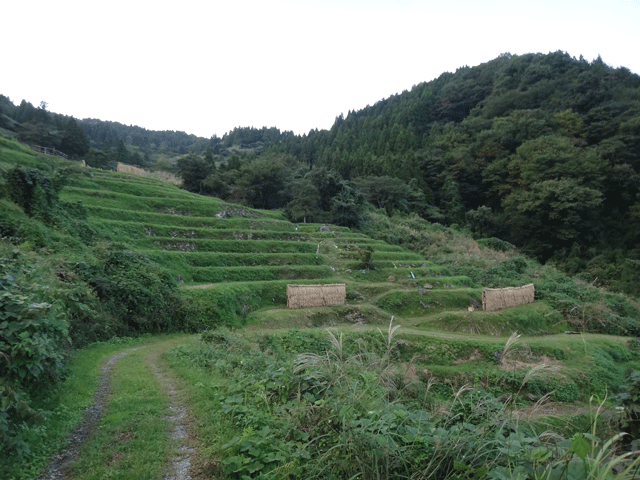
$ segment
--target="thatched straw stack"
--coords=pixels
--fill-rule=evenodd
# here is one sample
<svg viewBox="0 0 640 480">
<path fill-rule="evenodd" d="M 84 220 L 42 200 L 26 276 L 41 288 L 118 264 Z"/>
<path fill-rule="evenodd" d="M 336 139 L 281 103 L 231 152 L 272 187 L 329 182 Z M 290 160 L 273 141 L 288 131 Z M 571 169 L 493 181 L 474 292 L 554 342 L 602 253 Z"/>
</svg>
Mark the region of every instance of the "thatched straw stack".
<svg viewBox="0 0 640 480">
<path fill-rule="evenodd" d="M 525 304 L 533 303 L 535 295 L 535 289 L 533 284 L 529 284 L 521 287 L 510 287 L 499 289 L 483 289 L 483 310 L 489 312 L 497 311 L 503 309 Z"/>
<path fill-rule="evenodd" d="M 121 162 L 117 162 L 117 172 L 128 173 L 134 174 L 137 175 L 145 175 L 145 170 L 140 168 L 125 164 Z"/>
<path fill-rule="evenodd" d="M 340 305 L 344 304 L 346 295 L 346 286 L 343 284 L 292 285 L 290 283 L 287 287 L 287 308 L 294 309 L 316 307 L 336 305 Z"/>
<path fill-rule="evenodd" d="M 323 297 L 325 302 L 325 306 L 339 305 L 343 305 L 345 303 L 346 293 L 346 288 L 345 284 L 327 284 L 322 286 Z"/>
</svg>

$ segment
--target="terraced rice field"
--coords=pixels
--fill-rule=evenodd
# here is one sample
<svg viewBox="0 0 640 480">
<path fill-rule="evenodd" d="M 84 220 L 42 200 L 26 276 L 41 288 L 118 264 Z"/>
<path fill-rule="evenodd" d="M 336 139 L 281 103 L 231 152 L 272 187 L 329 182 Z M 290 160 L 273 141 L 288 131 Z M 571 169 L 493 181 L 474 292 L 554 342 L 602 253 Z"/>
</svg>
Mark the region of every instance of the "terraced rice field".
<svg viewBox="0 0 640 480">
<path fill-rule="evenodd" d="M 279 212 L 259 211 L 227 204 L 217 199 L 198 196 L 154 179 L 96 171 L 93 176 L 80 179 L 64 190 L 63 199 L 68 202 L 80 202 L 88 210 L 92 225 L 104 239 L 126 243 L 136 250 L 143 252 L 170 272 L 186 291 L 200 286 L 192 295 L 202 296 L 217 290 L 238 296 L 238 291 L 228 288 L 230 284 L 236 284 L 251 297 L 252 302 L 242 302 L 242 298 L 236 298 L 245 314 L 266 308 L 279 309 L 286 307 L 286 283 L 346 283 L 349 305 L 371 305 L 380 317 L 393 315 L 420 316 L 444 308 L 466 309 L 471 299 L 480 300 L 481 292 L 468 277 L 449 275 L 447 269 L 430 262 L 418 255 L 352 231 L 348 228 L 315 224 L 291 224 Z M 373 249 L 373 269 L 361 269 L 359 251 L 367 246 Z"/>
<path fill-rule="evenodd" d="M 584 354 L 588 341 L 596 344 L 625 342 L 624 338 L 593 335 L 561 336 L 567 325 L 560 314 L 543 301 L 497 312 L 468 311 L 468 307 L 482 301 L 482 287 L 466 276 L 453 274 L 449 269 L 419 255 L 343 227 L 317 224 L 292 224 L 278 211 L 262 211 L 229 204 L 215 198 L 199 196 L 154 179 L 112 172 L 94 171 L 93 175 L 77 179 L 63 191 L 62 200 L 81 203 L 89 213 L 89 220 L 99 236 L 107 240 L 124 243 L 147 256 L 168 270 L 192 305 L 199 321 L 209 326 L 226 325 L 265 329 L 277 329 L 339 326 L 361 330 L 374 330 L 387 325 L 392 317 L 403 327 L 401 335 L 416 352 L 429 352 L 416 357 L 415 365 L 446 377 L 459 376 L 465 381 L 478 376 L 478 371 L 492 372 L 501 370 L 493 358 L 514 331 L 524 334 L 520 369 L 541 362 L 546 358 L 564 359 L 556 364 L 565 374 L 555 376 L 561 381 L 586 382 L 580 373 L 592 363 Z M 295 310 L 287 309 L 286 284 L 319 284 L 344 283 L 346 287 L 346 305 Z M 362 269 L 361 250 L 371 246 L 373 268 Z"/>
</svg>

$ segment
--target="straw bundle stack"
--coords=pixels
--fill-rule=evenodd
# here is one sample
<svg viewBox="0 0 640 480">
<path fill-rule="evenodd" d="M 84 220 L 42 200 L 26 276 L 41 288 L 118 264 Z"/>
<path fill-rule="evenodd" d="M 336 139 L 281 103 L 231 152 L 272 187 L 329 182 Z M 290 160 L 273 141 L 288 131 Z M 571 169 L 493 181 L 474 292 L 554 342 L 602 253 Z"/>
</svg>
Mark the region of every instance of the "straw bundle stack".
<svg viewBox="0 0 640 480">
<path fill-rule="evenodd" d="M 346 288 L 345 284 L 339 284 L 295 285 L 289 284 L 287 287 L 287 308 L 294 309 L 316 307 L 336 305 L 344 305 L 346 294 Z"/>
<path fill-rule="evenodd" d="M 521 287 L 510 287 L 499 289 L 483 289 L 483 293 L 482 297 L 483 303 L 483 310 L 489 312 L 497 311 L 502 309 L 530 303 L 533 303 L 535 295 L 535 289 L 533 284 L 529 284 Z"/>
<path fill-rule="evenodd" d="M 322 290 L 325 303 L 326 306 L 338 305 L 342 305 L 345 303 L 346 293 L 346 288 L 345 284 L 327 284 L 322 286 Z"/>
<path fill-rule="evenodd" d="M 146 172 L 145 171 L 145 170 L 140 168 L 125 164 L 121 162 L 117 162 L 117 172 L 128 173 L 144 176 Z"/>
</svg>

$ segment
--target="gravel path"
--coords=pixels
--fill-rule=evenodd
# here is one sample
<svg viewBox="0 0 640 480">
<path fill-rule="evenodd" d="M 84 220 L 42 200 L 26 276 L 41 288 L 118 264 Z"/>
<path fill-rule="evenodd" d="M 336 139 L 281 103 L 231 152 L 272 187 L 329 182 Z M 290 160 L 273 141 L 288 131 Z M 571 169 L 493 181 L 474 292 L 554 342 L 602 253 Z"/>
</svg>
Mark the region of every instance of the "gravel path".
<svg viewBox="0 0 640 480">
<path fill-rule="evenodd" d="M 70 436 L 68 446 L 63 450 L 56 454 L 50 464 L 47 472 L 37 480 L 57 480 L 66 478 L 66 469 L 79 453 L 82 444 L 89 437 L 98 421 L 102 417 L 104 410 L 106 398 L 109 392 L 111 373 L 116 362 L 126 355 L 144 347 L 137 347 L 132 349 L 121 352 L 110 357 L 103 365 L 100 370 L 100 382 L 96 393 L 94 397 L 94 404 L 85 409 L 86 414 L 84 420 Z"/>
<path fill-rule="evenodd" d="M 168 393 L 171 415 L 164 418 L 174 424 L 173 425 L 171 436 L 178 446 L 176 452 L 172 458 L 171 463 L 162 480 L 192 480 L 190 473 L 192 465 L 191 459 L 195 452 L 195 448 L 192 447 L 193 441 L 189 434 L 189 417 L 187 409 L 184 405 L 180 397 L 180 391 L 171 375 L 170 375 L 160 366 L 160 352 L 156 351 L 146 358 L 146 363 L 150 367 L 157 377 L 162 387 Z"/>
</svg>

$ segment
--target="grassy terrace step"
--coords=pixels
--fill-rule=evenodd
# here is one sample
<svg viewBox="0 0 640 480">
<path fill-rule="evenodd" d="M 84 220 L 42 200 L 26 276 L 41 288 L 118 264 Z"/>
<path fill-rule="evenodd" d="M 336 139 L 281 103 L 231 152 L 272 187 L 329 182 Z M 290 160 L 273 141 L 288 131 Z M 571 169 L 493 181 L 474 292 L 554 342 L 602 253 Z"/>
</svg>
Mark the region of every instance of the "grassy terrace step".
<svg viewBox="0 0 640 480">
<path fill-rule="evenodd" d="M 149 182 L 126 182 L 121 179 L 97 178 L 85 178 L 74 180 L 72 184 L 65 189 L 65 191 L 86 194 L 90 191 L 104 193 L 111 192 L 115 194 L 127 194 L 146 197 L 177 198 L 198 198 L 195 194 L 189 192 L 178 188 L 162 181 L 153 179 Z"/>
<path fill-rule="evenodd" d="M 388 245 L 387 243 L 381 240 L 377 240 L 366 236 L 361 235 L 361 236 L 354 237 L 346 239 L 338 238 L 331 238 L 323 240 L 323 244 L 329 246 L 338 246 L 338 247 L 346 250 L 353 249 L 357 249 L 364 245 L 371 245 L 372 247 L 376 245 Z"/>
<path fill-rule="evenodd" d="M 495 312 L 474 311 L 471 315 L 468 311 L 454 311 L 446 312 L 420 320 L 418 328 L 428 330 L 451 331 L 477 335 L 509 335 L 515 331 L 522 334 L 533 335 L 546 335 L 554 333 L 561 333 L 572 329 L 563 318 L 561 314 L 544 301 L 537 301 L 532 304 L 515 307 Z"/>
<path fill-rule="evenodd" d="M 64 200 L 70 202 L 80 201 L 84 206 L 95 206 L 121 209 L 126 210 L 136 210 L 142 212 L 175 213 L 179 215 L 213 217 L 224 210 L 226 204 L 220 200 L 211 197 L 191 198 L 176 198 L 142 197 L 134 195 L 86 189 L 69 188 L 64 190 L 60 196 Z M 281 213 L 265 211 L 258 213 L 243 207 L 234 207 L 251 217 L 267 217 L 284 220 Z"/>
<path fill-rule="evenodd" d="M 178 273 L 182 270 L 193 267 L 228 267 L 243 266 L 247 267 L 262 266 L 311 265 L 324 265 L 324 257 L 314 254 L 287 253 L 283 254 L 273 253 L 222 253 L 200 252 L 163 251 L 153 250 L 140 250 L 152 260 L 173 272 Z"/>
<path fill-rule="evenodd" d="M 399 288 L 396 284 L 389 282 L 382 283 L 378 282 L 369 282 L 364 281 L 360 282 L 346 282 L 347 302 L 354 301 L 358 302 L 363 301 L 369 302 L 374 298 L 378 297 L 383 294 Z"/>
<path fill-rule="evenodd" d="M 147 183 L 157 181 L 160 179 L 121 172 L 117 172 L 110 170 L 92 169 L 93 178 L 100 179 L 104 179 L 115 180 L 119 182 L 128 183 Z"/>
<path fill-rule="evenodd" d="M 420 269 L 420 272 L 425 272 L 424 274 L 418 273 L 417 268 L 407 267 L 398 261 L 388 260 L 373 260 L 373 270 L 366 270 L 374 275 L 372 276 L 382 282 L 380 273 L 393 276 L 399 279 L 406 278 L 421 281 L 420 278 L 428 278 L 437 279 L 440 277 L 451 275 L 451 273 L 447 267 L 442 267 L 434 265 L 426 269 Z M 356 261 L 343 263 L 346 268 L 353 270 L 360 270 L 361 263 Z M 413 272 L 414 278 L 411 277 L 411 272 Z"/>
<path fill-rule="evenodd" d="M 118 193 L 110 191 L 96 191 L 88 189 L 70 189 L 64 189 L 60 196 L 62 200 L 69 202 L 79 201 L 86 207 L 95 206 L 105 208 L 114 208 L 122 210 L 131 210 L 141 212 L 174 213 L 179 215 L 196 216 L 213 216 L 221 210 L 221 202 L 200 202 L 190 199 L 181 199 L 154 197 L 142 197 L 134 195 Z"/>
<path fill-rule="evenodd" d="M 438 274 L 444 274 L 449 271 L 446 267 L 442 267 L 430 261 L 425 261 L 420 255 L 406 252 L 375 252 L 374 250 L 372 257 L 375 269 L 384 268 L 405 268 L 414 271 L 420 269 L 420 271 L 428 269 Z M 346 261 L 347 265 L 358 265 L 361 261 L 358 252 L 353 253 L 341 253 L 336 257 Z M 354 268 L 353 266 L 347 268 Z"/>
<path fill-rule="evenodd" d="M 148 237 L 144 239 L 134 240 L 130 243 L 138 249 L 152 249 L 187 252 L 250 253 L 315 253 L 318 244 L 304 242 L 270 241 L 236 240 L 176 239 L 174 238 Z"/>
<path fill-rule="evenodd" d="M 204 285 L 205 288 L 182 288 L 183 292 L 192 306 L 192 315 L 196 321 L 211 325 L 216 325 L 221 323 L 241 325 L 245 323 L 248 315 L 252 312 L 265 309 L 286 308 L 287 301 L 286 288 L 287 284 L 303 284 L 309 282 L 306 280 L 279 280 L 273 281 L 240 282 L 217 284 L 212 286 Z M 342 283 L 341 279 L 329 277 L 317 283 Z"/>
<path fill-rule="evenodd" d="M 125 241 L 131 239 L 150 237 L 169 237 L 179 239 L 188 239 L 195 238 L 200 239 L 237 240 L 275 240 L 298 241 L 312 241 L 309 234 L 290 231 L 266 230 L 255 230 L 231 228 L 222 229 L 218 228 L 188 227 L 178 227 L 171 225 L 162 225 L 134 222 L 127 222 L 112 220 L 95 220 L 91 223 L 98 230 L 100 235 L 107 239 Z"/>
<path fill-rule="evenodd" d="M 186 282 L 207 283 L 235 282 L 270 281 L 275 280 L 297 280 L 301 279 L 312 280 L 325 279 L 334 276 L 334 272 L 329 267 L 324 265 L 318 266 L 299 266 L 271 266 L 249 267 L 189 267 L 180 273 Z"/>
<path fill-rule="evenodd" d="M 327 234 L 330 235 L 335 235 L 335 233 L 344 234 L 361 235 L 357 233 L 353 233 L 349 227 L 322 224 L 320 223 L 302 223 L 294 224 L 292 223 L 290 224 L 298 227 L 298 231 L 308 233 L 314 232 Z M 328 232 L 321 232 L 320 228 L 324 226 L 328 227 L 331 230 Z"/>
<path fill-rule="evenodd" d="M 328 242 L 332 241 L 335 243 L 346 241 L 358 241 L 362 239 L 366 239 L 370 238 L 359 233 L 349 232 L 322 232 L 318 230 L 303 230 L 299 229 L 297 233 L 306 233 L 312 235 L 314 238 L 321 239 Z"/>
<path fill-rule="evenodd" d="M 407 317 L 419 317 L 435 313 L 439 313 L 445 310 L 466 310 L 472 299 L 478 302 L 482 301 L 482 288 L 462 288 L 450 289 L 428 290 L 423 296 L 419 293 L 417 288 L 409 290 L 395 290 L 381 296 L 376 300 L 375 305 L 384 310 L 392 314 Z"/>
<path fill-rule="evenodd" d="M 405 253 L 406 251 L 401 247 L 387 244 L 380 241 L 372 240 L 367 244 L 371 246 L 374 252 L 394 252 Z M 332 256 L 336 256 L 344 253 L 345 248 L 344 246 L 321 244 L 320 252 Z M 356 259 L 357 258 L 358 250 L 354 244 L 347 251 L 353 250 Z"/>
<path fill-rule="evenodd" d="M 173 188 L 180 189 L 179 187 L 166 182 L 161 178 L 146 176 L 142 176 L 120 172 L 101 170 L 92 170 L 91 174 L 86 176 L 85 178 L 90 181 L 109 182 L 115 185 L 128 184 L 138 184 L 143 185 L 152 184 L 155 182 L 160 182 L 165 185 L 169 186 Z M 72 185 L 76 184 L 75 180 L 81 180 L 79 179 L 73 179 Z"/>
<path fill-rule="evenodd" d="M 281 220 L 265 219 L 261 218 L 257 219 L 248 219 L 241 217 L 235 217 L 223 219 L 217 218 L 213 216 L 200 216 L 182 215 L 175 213 L 149 212 L 140 212 L 133 210 L 125 210 L 117 208 L 109 208 L 98 206 L 90 206 L 84 205 L 92 218 L 111 220 L 126 221 L 144 223 L 155 225 L 171 225 L 185 227 L 220 228 L 248 228 L 276 230 L 291 231 L 291 223 Z"/>
<path fill-rule="evenodd" d="M 409 270 L 401 269 L 389 269 L 367 270 L 363 273 L 359 270 L 352 270 L 351 274 L 345 274 L 346 278 L 353 281 L 384 282 L 395 283 L 399 288 L 403 288 L 408 285 L 423 288 L 425 284 L 430 284 L 433 289 L 448 288 L 473 287 L 477 286 L 468 276 L 421 276 L 415 275 L 415 279 L 410 276 Z"/>
<path fill-rule="evenodd" d="M 180 215 L 176 213 L 148 212 L 140 212 L 133 210 L 104 207 L 97 205 L 87 205 L 83 203 L 91 217 L 98 219 L 134 222 L 152 225 L 170 225 L 178 227 L 211 228 L 225 229 L 230 228 L 279 231 L 292 232 L 292 225 L 289 221 L 264 218 L 255 218 L 234 217 L 221 219 L 213 216 L 202 216 Z"/>
<path fill-rule="evenodd" d="M 374 251 L 372 255 L 373 260 L 377 262 L 389 261 L 388 266 L 390 268 L 394 267 L 391 262 L 395 262 L 397 267 L 400 267 L 401 262 L 405 265 L 409 265 L 414 268 L 422 265 L 426 263 L 430 268 L 438 267 L 434 262 L 425 262 L 424 257 L 415 253 L 404 251 L 383 252 L 379 251 Z M 359 255 L 358 252 L 346 252 L 348 253 L 341 252 L 338 257 L 345 259 L 359 259 Z"/>
</svg>

